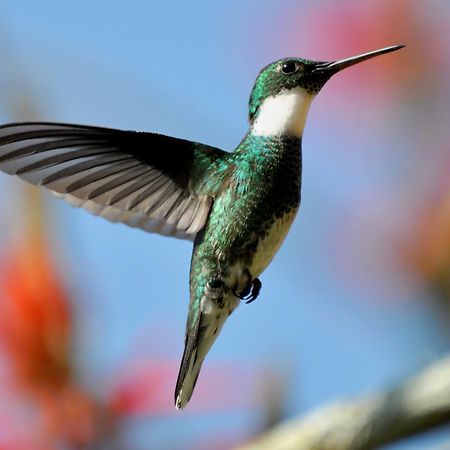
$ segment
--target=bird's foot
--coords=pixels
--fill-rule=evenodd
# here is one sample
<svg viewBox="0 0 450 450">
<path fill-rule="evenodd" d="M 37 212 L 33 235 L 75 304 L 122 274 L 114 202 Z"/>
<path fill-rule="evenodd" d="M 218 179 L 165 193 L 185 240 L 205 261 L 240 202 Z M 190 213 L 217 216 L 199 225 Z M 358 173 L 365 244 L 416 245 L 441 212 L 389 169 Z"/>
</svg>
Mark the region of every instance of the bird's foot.
<svg viewBox="0 0 450 450">
<path fill-rule="evenodd" d="M 256 278 L 252 280 L 251 287 L 251 291 L 249 295 L 245 298 L 246 302 L 244 303 L 248 304 L 253 302 L 259 295 L 262 285 L 261 280 L 260 282 L 259 278 Z"/>
<path fill-rule="evenodd" d="M 246 304 L 253 302 L 258 296 L 260 292 L 262 285 L 261 281 L 257 278 L 253 279 L 249 271 L 246 269 L 244 272 L 247 278 L 246 285 L 242 291 L 238 293 L 236 287 L 233 291 L 233 294 L 240 299 L 245 301 Z"/>
</svg>

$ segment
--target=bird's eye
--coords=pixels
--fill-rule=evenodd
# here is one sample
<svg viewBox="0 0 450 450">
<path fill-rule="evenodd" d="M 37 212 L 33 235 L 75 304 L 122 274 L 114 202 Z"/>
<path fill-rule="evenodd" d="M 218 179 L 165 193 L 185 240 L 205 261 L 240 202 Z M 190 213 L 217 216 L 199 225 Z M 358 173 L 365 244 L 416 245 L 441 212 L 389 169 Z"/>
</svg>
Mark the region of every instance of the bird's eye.
<svg viewBox="0 0 450 450">
<path fill-rule="evenodd" d="M 295 61 L 290 60 L 282 63 L 281 68 L 281 72 L 285 74 L 289 74 L 294 73 L 298 70 L 299 67 Z"/>
</svg>

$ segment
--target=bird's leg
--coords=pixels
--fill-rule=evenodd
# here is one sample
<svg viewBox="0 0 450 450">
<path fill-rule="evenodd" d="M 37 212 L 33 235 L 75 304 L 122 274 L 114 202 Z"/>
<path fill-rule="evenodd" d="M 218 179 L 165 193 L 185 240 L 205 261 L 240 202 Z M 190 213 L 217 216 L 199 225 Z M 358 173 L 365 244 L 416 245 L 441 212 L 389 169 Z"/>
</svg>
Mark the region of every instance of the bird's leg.
<svg viewBox="0 0 450 450">
<path fill-rule="evenodd" d="M 246 300 L 246 304 L 253 302 L 258 296 L 262 285 L 261 281 L 257 278 L 253 279 L 248 269 L 243 270 L 243 274 L 246 278 L 245 282 L 245 286 L 238 294 L 236 286 L 233 292 L 234 295 L 242 300 Z"/>
</svg>

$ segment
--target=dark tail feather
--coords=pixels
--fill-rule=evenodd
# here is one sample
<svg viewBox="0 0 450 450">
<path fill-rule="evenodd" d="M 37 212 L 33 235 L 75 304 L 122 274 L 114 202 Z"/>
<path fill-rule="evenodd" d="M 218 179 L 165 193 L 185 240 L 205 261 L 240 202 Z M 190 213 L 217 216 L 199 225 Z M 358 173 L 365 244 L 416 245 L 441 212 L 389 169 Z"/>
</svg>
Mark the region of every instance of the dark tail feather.
<svg viewBox="0 0 450 450">
<path fill-rule="evenodd" d="M 182 409 L 188 403 L 191 397 L 200 371 L 201 362 L 196 374 L 193 373 L 193 369 L 196 362 L 196 359 L 198 347 L 198 337 L 200 325 L 200 316 L 196 321 L 194 327 L 189 330 L 186 335 L 184 352 L 182 358 L 176 385 L 174 398 L 176 409 Z M 192 379 L 193 375 L 196 377 Z"/>
<path fill-rule="evenodd" d="M 204 359 L 211 348 L 229 314 L 237 305 L 239 301 L 233 296 L 227 300 L 230 308 L 217 308 L 217 299 L 223 299 L 223 293 L 221 288 L 219 292 L 214 292 L 214 296 L 207 297 L 200 302 L 200 304 L 206 303 L 205 312 L 196 311 L 196 317 L 192 327 L 187 327 L 185 346 L 175 391 L 175 404 L 178 409 L 182 409 L 189 401 L 192 395 Z M 192 323 L 189 317 L 188 323 Z"/>
</svg>

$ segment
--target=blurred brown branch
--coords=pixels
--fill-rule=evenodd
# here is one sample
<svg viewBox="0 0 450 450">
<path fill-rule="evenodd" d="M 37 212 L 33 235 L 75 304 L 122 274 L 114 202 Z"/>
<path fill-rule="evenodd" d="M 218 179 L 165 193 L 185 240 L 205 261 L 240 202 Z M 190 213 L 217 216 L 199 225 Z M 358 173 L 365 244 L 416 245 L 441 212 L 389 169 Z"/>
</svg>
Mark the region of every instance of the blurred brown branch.
<svg viewBox="0 0 450 450">
<path fill-rule="evenodd" d="M 266 432 L 240 448 L 240 450 L 363 450 L 369 450 L 416 434 L 450 422 L 450 356 L 430 366 L 422 372 L 395 388 L 352 401 L 336 403 L 318 410 L 304 417 L 286 422 Z"/>
</svg>

